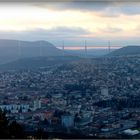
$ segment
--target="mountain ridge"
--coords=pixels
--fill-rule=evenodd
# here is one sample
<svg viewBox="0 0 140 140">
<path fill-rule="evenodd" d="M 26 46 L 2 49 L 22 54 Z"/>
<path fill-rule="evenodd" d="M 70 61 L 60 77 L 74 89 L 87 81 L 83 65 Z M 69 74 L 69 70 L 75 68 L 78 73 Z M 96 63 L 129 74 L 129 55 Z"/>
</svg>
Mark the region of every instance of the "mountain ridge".
<svg viewBox="0 0 140 140">
<path fill-rule="evenodd" d="M 114 56 L 122 56 L 135 55 L 140 55 L 140 45 L 129 45 L 124 47 L 123 47 L 112 52 L 105 56 L 113 57 Z"/>
<path fill-rule="evenodd" d="M 14 40 L 4 39 L 0 39 L 0 64 L 2 64 L 16 60 L 22 58 L 33 57 L 37 57 L 41 55 L 42 56 L 62 56 L 63 54 L 63 52 L 51 43 L 47 41 L 37 40 L 39 41 L 28 41 Z"/>
</svg>

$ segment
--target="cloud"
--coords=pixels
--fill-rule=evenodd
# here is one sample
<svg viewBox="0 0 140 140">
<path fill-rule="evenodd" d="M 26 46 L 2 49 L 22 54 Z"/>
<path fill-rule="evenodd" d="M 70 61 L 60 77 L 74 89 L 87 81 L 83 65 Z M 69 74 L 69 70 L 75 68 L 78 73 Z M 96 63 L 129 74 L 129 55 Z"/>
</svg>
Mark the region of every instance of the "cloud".
<svg viewBox="0 0 140 140">
<path fill-rule="evenodd" d="M 138 5 L 133 5 L 129 6 L 131 5 L 122 7 L 121 6 L 121 10 L 120 10 L 123 14 L 130 15 L 139 15 L 140 13 L 140 3 L 136 4 Z"/>
<path fill-rule="evenodd" d="M 35 1 L 29 0 L 29 3 L 25 3 L 27 1 L 25 0 L 25 2 L 23 0 L 23 3 L 19 2 L 20 3 L 16 2 L 16 5 L 22 6 L 23 4 L 26 5 L 32 6 L 37 8 L 48 9 L 54 11 L 70 11 L 75 10 L 83 12 L 93 12 L 100 13 L 99 16 L 106 17 L 114 17 L 118 16 L 122 14 L 129 15 L 139 15 L 140 13 L 140 1 L 133 0 L 133 2 L 128 0 L 121 0 L 123 1 L 117 0 L 86 0 L 88 1 L 82 0 L 57 0 L 59 1 L 53 0 L 54 1 L 48 0 L 43 0 L 39 2 L 37 0 Z M 7 2 L 6 5 L 7 5 L 10 3 L 11 6 L 12 2 Z M 14 2 L 13 5 L 15 4 Z"/>
<path fill-rule="evenodd" d="M 69 43 L 73 41 L 74 42 L 76 42 L 77 39 L 77 43 L 82 37 L 80 36 L 84 36 L 92 34 L 91 32 L 82 28 L 76 27 L 64 27 L 60 26 L 62 27 L 51 28 L 53 29 L 46 29 L 48 30 L 39 28 L 33 30 L 25 31 L 13 31 L 15 32 L 11 31 L 12 32 L 8 31 L 7 32 L 1 31 L 0 34 L 0 38 L 3 39 L 12 39 L 29 40 L 48 40 L 53 41 L 57 43 L 60 41 L 65 40 L 69 40 Z"/>
<path fill-rule="evenodd" d="M 69 0 L 65 2 L 63 1 L 55 2 L 37 3 L 33 5 L 35 6 L 47 9 L 58 10 L 63 10 L 61 11 L 70 10 L 75 10 L 89 12 L 98 12 L 103 13 L 99 15 L 110 17 L 113 17 L 113 15 L 118 16 L 121 14 L 129 15 L 133 15 L 140 14 L 140 3 L 138 0 L 137 2 L 135 1 L 131 2 L 133 1 L 123 0 L 124 1 L 117 0 L 119 1 L 115 0 L 109 1 L 105 0 L 99 1 L 80 1 L 73 1 Z"/>
<path fill-rule="evenodd" d="M 100 28 L 99 30 L 104 33 L 117 33 L 123 31 L 123 29 L 115 27 L 111 27 L 109 26 L 105 28 Z"/>
<path fill-rule="evenodd" d="M 86 35 L 91 34 L 91 32 L 82 28 L 78 27 L 66 27 L 60 26 L 50 29 L 44 30 L 46 29 L 36 29 L 29 31 L 24 32 L 29 36 L 38 36 L 39 38 L 43 37 L 44 39 L 44 37 L 51 38 L 55 38 L 53 39 L 60 38 L 73 38 L 80 37 L 82 35 Z"/>
<path fill-rule="evenodd" d="M 105 44 L 109 38 L 113 40 L 120 39 L 125 36 L 124 41 L 128 42 L 128 37 L 132 38 L 131 42 L 137 38 L 137 33 L 134 29 L 140 22 L 140 14 L 139 16 L 140 11 L 139 6 L 140 6 L 140 2 L 135 3 L 121 2 L 78 2 L 58 2 L 54 2 L 30 3 L 30 6 L 24 5 L 24 7 L 19 4 L 19 8 L 17 5 L 13 7 L 9 5 L 9 7 L 5 6 L 3 9 L 1 5 L 1 23 L 0 29 L 4 31 L 0 33 L 0 38 L 16 39 L 27 40 L 47 40 L 53 43 L 57 46 L 57 45 L 62 46 L 62 40 L 65 40 L 66 44 L 70 46 L 80 45 L 83 46 L 85 39 L 92 44 L 96 44 L 101 45 Z"/>
<path fill-rule="evenodd" d="M 47 9 L 46 8 L 54 10 L 63 10 L 61 11 L 70 10 L 74 10 L 87 11 L 94 10 L 92 11 L 97 11 L 102 10 L 109 6 L 112 3 L 110 2 L 100 2 L 84 1 L 69 1 L 65 2 L 64 1 L 60 2 L 53 2 L 41 3 L 37 3 L 33 5 L 39 7 L 43 8 Z"/>
<path fill-rule="evenodd" d="M 106 12 L 101 12 L 97 15 L 104 18 L 115 18 L 120 16 L 120 14 L 115 12 L 105 11 Z"/>
</svg>

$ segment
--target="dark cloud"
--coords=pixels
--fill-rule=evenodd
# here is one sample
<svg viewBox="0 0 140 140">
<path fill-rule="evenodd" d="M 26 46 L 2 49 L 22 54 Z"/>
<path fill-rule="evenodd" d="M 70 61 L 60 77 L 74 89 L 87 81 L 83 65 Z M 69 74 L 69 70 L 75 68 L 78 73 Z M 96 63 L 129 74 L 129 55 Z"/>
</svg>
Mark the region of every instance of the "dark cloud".
<svg viewBox="0 0 140 140">
<path fill-rule="evenodd" d="M 28 0 L 28 3 L 27 2 L 22 0 L 14 3 L 11 2 L 15 0 L 11 0 L 8 2 L 4 4 L 6 4 L 22 6 L 23 4 L 25 5 L 27 4 L 31 6 L 39 7 L 41 8 L 55 10 L 63 11 L 70 10 L 75 10 L 85 12 L 100 12 L 99 16 L 106 17 L 114 17 L 121 15 L 119 14 L 134 15 L 140 14 L 140 1 L 138 0 L 132 0 L 134 1 L 126 0 L 44 0 L 40 1 L 36 0 L 37 1 Z"/>
<path fill-rule="evenodd" d="M 88 11 L 99 11 L 104 9 L 110 5 L 111 5 L 112 2 L 105 1 L 107 2 L 102 1 L 98 2 L 94 1 L 71 1 L 73 2 L 69 1 L 63 1 L 61 2 L 54 2 L 40 3 L 36 3 L 35 6 L 39 6 L 39 7 L 51 9 L 56 10 L 73 10 Z"/>
<path fill-rule="evenodd" d="M 121 0 L 123 1 L 117 0 L 108 0 L 96 1 L 93 0 L 89 1 L 71 1 L 63 2 L 65 1 L 58 2 L 54 2 L 40 3 L 36 3 L 35 6 L 37 6 L 48 9 L 57 10 L 63 10 L 61 11 L 70 10 L 76 10 L 88 12 L 96 11 L 97 12 L 101 12 L 100 16 L 105 16 L 109 17 L 118 16 L 121 14 L 133 15 L 140 14 L 140 1 L 135 1 L 131 2 L 127 0 Z"/>
<path fill-rule="evenodd" d="M 140 4 L 138 1 L 137 5 L 134 5 L 122 6 L 120 10 L 123 14 L 132 15 L 139 15 L 140 13 Z"/>
<path fill-rule="evenodd" d="M 140 1 L 138 0 L 102 0 L 16 0 L 0 0 L 1 4 L 3 1 L 3 3 L 8 4 L 6 5 L 11 4 L 16 5 L 14 4 L 20 5 L 27 4 L 33 6 L 44 8 L 46 9 L 59 10 L 65 11 L 66 10 L 77 10 L 90 12 L 88 11 L 94 11 L 103 12 L 104 17 L 105 16 L 108 16 L 113 17 L 111 13 L 114 12 L 115 12 L 115 17 L 118 13 L 118 15 L 122 14 L 133 15 L 140 14 Z M 107 13 L 107 8 L 109 12 L 110 10 L 110 16 L 109 13 L 105 14 L 106 11 Z"/>
</svg>

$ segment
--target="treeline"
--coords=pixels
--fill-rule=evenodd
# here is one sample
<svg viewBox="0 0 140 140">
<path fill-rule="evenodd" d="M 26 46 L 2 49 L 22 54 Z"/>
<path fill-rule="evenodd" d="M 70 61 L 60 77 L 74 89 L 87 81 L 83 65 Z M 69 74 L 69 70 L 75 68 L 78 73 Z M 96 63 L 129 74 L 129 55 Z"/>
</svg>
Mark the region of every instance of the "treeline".
<svg viewBox="0 0 140 140">
<path fill-rule="evenodd" d="M 1 109 L 0 111 L 0 139 L 9 139 L 14 138 L 12 139 L 19 138 L 25 138 L 24 132 L 22 126 L 15 121 L 10 122 L 6 116 L 6 114 L 4 111 L 3 113 Z"/>
</svg>

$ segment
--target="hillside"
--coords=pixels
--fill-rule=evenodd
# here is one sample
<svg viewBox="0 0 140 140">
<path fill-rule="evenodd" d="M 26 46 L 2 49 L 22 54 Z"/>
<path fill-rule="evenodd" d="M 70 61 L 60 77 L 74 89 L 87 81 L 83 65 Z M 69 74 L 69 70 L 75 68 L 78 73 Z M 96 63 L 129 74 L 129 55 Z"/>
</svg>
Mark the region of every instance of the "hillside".
<svg viewBox="0 0 140 140">
<path fill-rule="evenodd" d="M 114 51 L 107 55 L 108 56 L 119 56 L 132 55 L 139 55 L 140 53 L 140 46 L 128 46 L 121 48 Z"/>
<path fill-rule="evenodd" d="M 81 60 L 81 58 L 72 56 L 51 56 L 49 57 L 39 57 L 27 58 L 15 60 L 15 61 L 0 65 L 0 70 L 12 70 L 27 69 L 36 69 L 44 67 L 56 65 L 72 62 L 75 61 L 73 62 Z"/>
<path fill-rule="evenodd" d="M 37 57 L 41 55 L 42 56 L 62 56 L 62 54 L 63 54 L 61 50 L 57 49 L 54 45 L 46 41 L 26 41 L 10 40 L 0 40 L 0 64 L 5 63 L 21 58 L 33 57 Z"/>
</svg>

